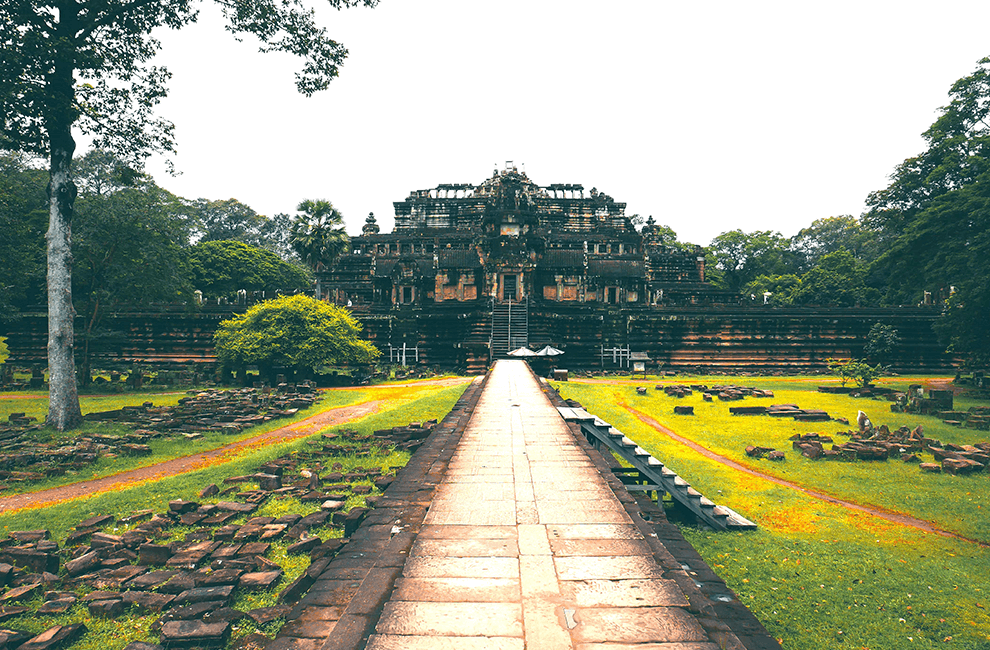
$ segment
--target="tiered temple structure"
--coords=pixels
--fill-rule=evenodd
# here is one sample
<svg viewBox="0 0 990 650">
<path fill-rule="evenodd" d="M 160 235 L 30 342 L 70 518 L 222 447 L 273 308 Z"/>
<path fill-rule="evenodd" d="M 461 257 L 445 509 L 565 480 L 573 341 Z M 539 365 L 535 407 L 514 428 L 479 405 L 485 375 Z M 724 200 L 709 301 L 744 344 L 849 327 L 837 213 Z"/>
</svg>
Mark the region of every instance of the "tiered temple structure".
<svg viewBox="0 0 990 650">
<path fill-rule="evenodd" d="M 538 185 L 512 166 L 478 185 L 444 184 L 432 189 L 412 192 L 404 201 L 395 202 L 395 227 L 392 233 L 382 234 L 372 213 L 359 236 L 352 239 L 352 251 L 322 279 L 332 301 L 378 312 L 383 308 L 429 308 L 442 303 L 456 302 L 466 306 L 514 302 L 638 306 L 725 301 L 727 296 L 704 283 L 704 258 L 700 247 L 688 252 L 663 245 L 652 219 L 639 233 L 625 214 L 626 205 L 601 192 L 572 184 Z"/>
<path fill-rule="evenodd" d="M 867 333 L 876 321 L 896 327 L 902 341 L 890 363 L 895 370 L 913 372 L 950 368 L 953 361 L 930 328 L 941 312 L 935 307 L 862 308 L 801 307 L 776 309 L 714 288 L 705 282 L 705 263 L 701 249 L 686 250 L 667 241 L 651 218 L 638 232 L 624 212 L 626 205 L 599 191 L 572 184 L 537 185 L 511 165 L 478 185 L 451 184 L 414 192 L 395 204 L 395 228 L 384 234 L 370 214 L 361 234 L 352 238 L 352 251 L 321 277 L 317 288 L 325 298 L 349 307 L 362 322 L 367 336 L 393 363 L 427 364 L 470 372 L 484 372 L 491 361 L 518 347 L 551 345 L 564 351 L 558 365 L 569 368 L 628 368 L 635 353 L 650 357 L 650 369 L 792 371 L 825 368 L 827 358 L 862 357 Z M 218 322 L 244 306 L 201 306 L 194 313 L 179 305 L 160 310 L 121 311 L 109 316 L 106 327 L 118 333 L 119 340 L 96 351 L 100 363 L 215 364 L 211 338 Z M 43 306 L 23 315 L 9 334 L 12 361 L 44 364 L 47 330 Z"/>
</svg>

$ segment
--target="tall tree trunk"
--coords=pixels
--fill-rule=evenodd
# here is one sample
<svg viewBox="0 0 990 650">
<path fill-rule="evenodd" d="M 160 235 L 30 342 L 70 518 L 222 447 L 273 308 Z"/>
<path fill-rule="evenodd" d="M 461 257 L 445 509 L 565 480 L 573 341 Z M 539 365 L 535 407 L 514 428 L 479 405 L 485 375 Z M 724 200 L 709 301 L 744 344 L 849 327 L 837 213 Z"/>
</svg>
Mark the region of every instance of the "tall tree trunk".
<svg viewBox="0 0 990 650">
<path fill-rule="evenodd" d="M 71 133 L 74 61 L 70 54 L 63 53 L 56 57 L 56 64 L 48 85 L 53 105 L 47 119 L 50 148 L 50 181 L 49 186 L 50 218 L 49 229 L 46 235 L 47 247 L 48 320 L 49 408 L 47 423 L 60 431 L 76 428 L 82 421 L 75 375 L 73 326 L 75 314 L 72 301 L 71 282 L 71 222 L 77 190 L 72 178 L 70 169 L 75 143 Z"/>
</svg>

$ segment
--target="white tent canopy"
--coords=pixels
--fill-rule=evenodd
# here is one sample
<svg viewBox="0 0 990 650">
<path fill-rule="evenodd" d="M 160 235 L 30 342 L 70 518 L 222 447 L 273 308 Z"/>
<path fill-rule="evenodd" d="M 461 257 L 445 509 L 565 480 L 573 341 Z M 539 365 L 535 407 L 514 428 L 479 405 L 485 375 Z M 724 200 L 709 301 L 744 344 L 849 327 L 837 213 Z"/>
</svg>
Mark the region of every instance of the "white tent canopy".
<svg viewBox="0 0 990 650">
<path fill-rule="evenodd" d="M 509 356 L 520 357 L 528 357 L 537 356 L 538 353 L 536 353 L 529 349 L 525 347 L 521 347 L 508 353 Z"/>
<path fill-rule="evenodd" d="M 557 356 L 563 354 L 563 351 L 548 345 L 535 353 L 536 356 Z"/>
</svg>

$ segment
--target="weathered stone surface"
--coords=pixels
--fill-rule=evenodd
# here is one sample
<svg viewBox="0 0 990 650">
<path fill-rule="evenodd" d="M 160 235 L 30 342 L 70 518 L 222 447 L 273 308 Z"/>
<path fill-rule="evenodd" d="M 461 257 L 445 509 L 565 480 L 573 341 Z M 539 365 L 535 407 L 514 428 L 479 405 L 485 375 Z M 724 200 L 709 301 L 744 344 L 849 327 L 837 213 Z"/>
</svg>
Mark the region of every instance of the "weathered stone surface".
<svg viewBox="0 0 990 650">
<path fill-rule="evenodd" d="M 175 600 L 175 596 L 143 591 L 128 591 L 123 593 L 123 601 L 126 605 L 135 607 L 140 613 L 160 612 L 170 605 Z"/>
<path fill-rule="evenodd" d="M 308 553 L 317 546 L 321 545 L 322 541 L 319 537 L 314 536 L 312 537 L 308 537 L 287 547 L 287 553 L 292 554 Z"/>
<path fill-rule="evenodd" d="M 286 617 L 291 610 L 291 607 L 287 605 L 278 605 L 278 606 L 254 609 L 247 612 L 247 614 L 257 625 L 264 625 L 280 618 Z"/>
<path fill-rule="evenodd" d="M 187 590 L 179 594 L 176 598 L 176 603 L 188 603 L 192 604 L 201 602 L 214 601 L 228 601 L 232 594 L 234 587 L 228 585 L 211 587 L 195 588 Z"/>
<path fill-rule="evenodd" d="M 951 474 L 960 475 L 982 471 L 985 467 L 982 463 L 966 458 L 944 458 L 942 461 L 942 470 L 947 473 Z"/>
<path fill-rule="evenodd" d="M 12 588 L 0 596 L 0 601 L 5 603 L 18 601 L 32 596 L 41 588 L 41 582 L 34 583 Z"/>
<path fill-rule="evenodd" d="M 113 516 L 109 515 L 97 515 L 80 522 L 76 527 L 77 530 L 85 528 L 100 527 L 114 522 L 115 520 Z"/>
<path fill-rule="evenodd" d="M 121 598 L 109 600 L 99 600 L 90 602 L 88 606 L 88 610 L 91 615 L 95 617 L 112 618 L 116 618 L 124 612 L 125 608 L 125 604 Z"/>
<path fill-rule="evenodd" d="M 920 463 L 919 467 L 922 471 L 932 473 L 938 473 L 942 471 L 941 465 L 934 463 Z"/>
<path fill-rule="evenodd" d="M 96 551 L 92 551 L 65 563 L 65 569 L 70 576 L 78 575 L 88 571 L 100 563 L 100 556 Z"/>
<path fill-rule="evenodd" d="M 0 608 L 0 622 L 7 620 L 29 611 L 28 607 L 5 605 Z"/>
<path fill-rule="evenodd" d="M 66 597 L 49 600 L 42 604 L 37 611 L 38 614 L 62 614 L 69 610 L 78 600 L 75 596 L 70 597 Z"/>
<path fill-rule="evenodd" d="M 30 635 L 19 631 L 6 629 L 0 629 L 0 648 L 9 649 L 17 648 L 31 637 Z"/>
<path fill-rule="evenodd" d="M 253 504 L 248 504 L 233 502 L 221 501 L 216 504 L 218 510 L 229 512 L 244 514 L 254 512 L 257 508 L 257 506 Z"/>
<path fill-rule="evenodd" d="M 177 575 L 177 571 L 164 570 L 162 571 L 152 571 L 136 577 L 126 583 L 127 589 L 140 590 L 151 590 L 165 583 L 173 577 Z"/>
<path fill-rule="evenodd" d="M 172 555 L 172 550 L 169 546 L 150 544 L 144 544 L 139 547 L 139 560 L 140 564 L 149 565 L 162 565 L 166 563 Z"/>
<path fill-rule="evenodd" d="M 165 622 L 161 630 L 162 643 L 166 648 L 173 647 L 216 647 L 224 644 L 229 634 L 231 625 L 226 621 L 210 623 L 192 620 Z"/>
<path fill-rule="evenodd" d="M 270 571 L 246 573 L 240 577 L 238 584 L 238 588 L 249 590 L 261 590 L 268 589 L 275 585 L 282 577 L 282 572 L 280 571 Z"/>
<path fill-rule="evenodd" d="M 18 650 L 53 650 L 56 648 L 69 645 L 82 635 L 87 629 L 85 625 L 80 623 L 64 626 L 55 626 L 36 636 L 27 641 L 18 647 Z"/>
</svg>

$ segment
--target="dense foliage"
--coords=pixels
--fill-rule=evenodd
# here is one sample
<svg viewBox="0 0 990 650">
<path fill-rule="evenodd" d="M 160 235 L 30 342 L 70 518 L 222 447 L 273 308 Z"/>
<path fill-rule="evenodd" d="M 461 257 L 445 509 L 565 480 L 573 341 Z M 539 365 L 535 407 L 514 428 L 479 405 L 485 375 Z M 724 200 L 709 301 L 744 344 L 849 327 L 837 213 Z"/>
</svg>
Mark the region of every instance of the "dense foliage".
<svg viewBox="0 0 990 650">
<path fill-rule="evenodd" d="M 293 291 L 309 289 L 310 284 L 309 273 L 300 265 L 287 262 L 270 251 L 237 241 L 203 241 L 189 248 L 189 260 L 193 286 L 203 292 L 204 298 L 228 297 L 233 298 L 237 291 Z"/>
<path fill-rule="evenodd" d="M 358 338 L 362 327 L 347 309 L 301 295 L 296 295 L 263 302 L 254 306 L 244 314 L 222 322 L 215 335 L 215 345 L 218 359 L 229 367 L 241 367 L 247 364 L 258 365 L 266 376 L 272 367 L 291 367 L 299 370 L 314 371 L 322 367 L 346 364 L 375 362 L 380 352 L 371 344 Z"/>
<path fill-rule="evenodd" d="M 74 128 L 91 137 L 95 144 L 138 167 L 153 151 L 173 151 L 173 125 L 154 113 L 165 94 L 169 71 L 151 63 L 161 46 L 157 36 L 161 28 L 178 29 L 198 20 L 198 5 L 188 0 L 158 2 L 107 0 L 87 2 L 66 2 L 62 0 L 0 0 L 0 149 L 35 154 L 47 158 L 49 212 L 47 246 L 49 405 L 48 422 L 60 430 L 72 429 L 82 421 L 75 376 L 71 233 L 77 192 L 72 166 L 76 145 Z M 296 88 L 307 96 L 325 88 L 335 76 L 348 51 L 315 22 L 315 11 L 300 0 L 240 0 L 233 2 L 219 1 L 229 31 L 237 37 L 249 34 L 257 38 L 261 52 L 285 52 L 304 59 L 302 69 L 296 76 Z M 374 6 L 378 0 L 327 0 L 330 7 Z"/>
</svg>

